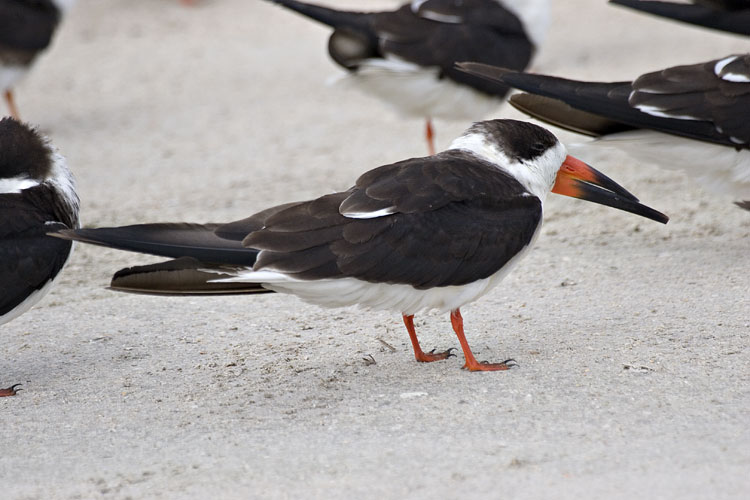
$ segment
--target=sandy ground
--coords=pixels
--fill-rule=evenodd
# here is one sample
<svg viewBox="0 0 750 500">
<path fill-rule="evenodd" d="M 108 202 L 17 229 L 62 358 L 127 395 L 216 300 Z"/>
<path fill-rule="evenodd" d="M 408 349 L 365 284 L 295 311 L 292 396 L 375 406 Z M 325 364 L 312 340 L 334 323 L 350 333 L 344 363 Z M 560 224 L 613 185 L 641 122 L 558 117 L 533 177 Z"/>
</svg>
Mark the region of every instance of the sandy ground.
<svg viewBox="0 0 750 500">
<path fill-rule="evenodd" d="M 118 294 L 105 289 L 112 271 L 155 259 L 80 245 L 54 290 L 31 312 L 1 328 L 0 385 L 24 383 L 19 397 L 0 399 L 0 480 L 3 498 L 463 498 L 476 494 L 494 498 L 747 498 L 750 494 L 750 352 L 746 346 L 750 325 L 750 215 L 733 206 L 730 199 L 705 193 L 685 176 L 613 155 L 589 160 L 673 220 L 666 226 L 573 199 L 551 196 L 539 244 L 498 289 L 464 309 L 468 337 L 479 359 L 517 359 L 520 368 L 501 373 L 462 372 L 462 357 L 425 365 L 415 362 L 399 315 L 356 310 L 322 310 L 285 295 L 200 299 L 158 298 Z M 65 22 L 53 46 L 17 93 L 21 113 L 53 138 L 78 178 L 85 224 L 97 226 L 164 220 L 229 221 L 273 204 L 345 188 L 365 169 L 425 153 L 421 120 L 400 118 L 370 97 L 324 84 L 340 71 L 326 58 L 326 30 L 261 1 L 206 0 L 190 10 L 171 0 L 80 0 Z M 601 80 L 630 78 L 650 70 L 748 51 L 748 41 L 653 19 L 607 5 L 603 0 L 555 1 L 551 33 L 533 68 L 540 71 Z M 424 347 L 458 347 L 446 315 L 419 315 L 416 324 Z M 468 124 L 438 122 L 438 143 L 445 147 Z M 506 106 L 487 111 L 487 117 L 520 116 Z M 394 3 L 382 0 L 366 6 L 388 7 Z"/>
</svg>

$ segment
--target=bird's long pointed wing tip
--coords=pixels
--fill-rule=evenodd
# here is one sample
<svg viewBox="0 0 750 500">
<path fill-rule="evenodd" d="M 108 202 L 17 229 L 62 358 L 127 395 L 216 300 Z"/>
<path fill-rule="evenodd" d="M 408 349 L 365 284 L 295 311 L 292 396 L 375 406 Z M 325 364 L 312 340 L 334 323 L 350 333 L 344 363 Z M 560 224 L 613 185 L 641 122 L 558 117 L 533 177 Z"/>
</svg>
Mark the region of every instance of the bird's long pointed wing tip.
<svg viewBox="0 0 750 500">
<path fill-rule="evenodd" d="M 461 62 L 456 62 L 455 67 L 464 72 L 485 78 L 491 80 L 502 80 L 502 77 L 507 74 L 516 73 L 516 71 L 503 67 L 468 61 L 463 61 Z"/>
</svg>

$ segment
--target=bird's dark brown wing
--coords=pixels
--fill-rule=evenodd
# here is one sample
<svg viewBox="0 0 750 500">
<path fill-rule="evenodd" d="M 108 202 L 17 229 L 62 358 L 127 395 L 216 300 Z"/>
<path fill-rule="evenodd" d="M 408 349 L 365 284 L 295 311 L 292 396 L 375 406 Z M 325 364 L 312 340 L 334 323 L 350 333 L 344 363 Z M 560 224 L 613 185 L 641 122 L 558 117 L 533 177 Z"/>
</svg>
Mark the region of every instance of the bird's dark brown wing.
<svg viewBox="0 0 750 500">
<path fill-rule="evenodd" d="M 491 276 L 531 241 L 541 219 L 541 201 L 530 194 L 511 176 L 465 152 L 449 151 L 432 157 L 409 160 L 375 169 L 363 175 L 352 189 L 294 205 L 278 212 L 266 220 L 266 227 L 249 235 L 244 241 L 244 245 L 261 250 L 255 268 L 275 270 L 300 279 L 352 277 L 371 282 L 411 285 L 421 289 L 441 286 L 462 285 Z M 365 214 L 386 210 L 390 214 L 368 218 Z"/>
<path fill-rule="evenodd" d="M 529 93 L 561 101 L 574 108 L 630 127 L 650 129 L 734 147 L 749 147 L 748 143 L 738 144 L 734 135 L 726 132 L 710 118 L 692 119 L 680 119 L 640 110 L 632 104 L 633 82 L 617 82 L 611 83 L 585 82 L 543 75 L 520 73 L 482 64 L 462 63 L 459 67 L 474 74 L 497 80 Z M 722 81 L 718 76 L 712 79 L 714 92 L 695 90 L 694 84 L 688 84 L 674 93 L 674 98 L 682 102 L 686 99 L 703 100 L 694 112 L 699 113 L 701 107 L 710 106 L 713 97 L 734 101 L 735 107 L 724 107 L 726 114 L 734 116 L 746 116 L 750 110 L 750 83 Z M 522 110 L 542 120 L 546 120 L 547 111 L 543 101 L 537 105 L 527 100 L 523 102 Z M 563 114 L 556 113 L 551 123 L 573 130 L 587 128 L 580 121 L 586 115 L 575 116 L 579 121 L 575 126 L 566 126 Z M 670 98 L 667 93 L 656 98 L 665 101 Z M 720 87 L 735 89 L 732 91 L 716 90 Z M 511 97 L 513 105 L 515 97 Z"/>
<path fill-rule="evenodd" d="M 629 104 L 647 113 L 679 118 L 689 121 L 703 121 L 712 123 L 719 134 L 733 142 L 746 147 L 750 147 L 750 64 L 750 54 L 734 56 L 724 64 L 729 58 L 718 59 L 704 63 L 674 67 L 642 75 L 632 83 L 633 90 L 629 98 Z"/>
<path fill-rule="evenodd" d="M 457 61 L 474 61 L 521 70 L 527 66 L 533 54 L 534 48 L 527 35 L 520 20 L 498 2 L 491 0 L 465 0 L 460 3 L 450 0 L 428 0 L 420 5 L 416 13 L 412 11 L 410 3 L 395 11 L 379 13 L 375 17 L 374 27 L 378 38 L 382 56 L 393 56 L 427 67 L 439 67 L 443 75 L 457 82 L 466 84 L 492 95 L 506 95 L 508 86 L 475 77 L 457 70 L 454 66 Z"/>
<path fill-rule="evenodd" d="M 639 0 L 610 0 L 610 3 L 617 4 L 657 16 L 718 30 L 745 35 L 750 35 L 750 3 L 746 0 L 693 0 L 697 5 L 680 2 L 653 1 Z"/>
<path fill-rule="evenodd" d="M 253 266 L 257 252 L 242 246 L 241 239 L 229 239 L 218 235 L 214 232 L 223 225 L 219 224 L 165 223 L 152 223 L 117 227 L 71 229 L 58 231 L 54 236 L 117 249 L 174 258 L 189 257 L 207 263 Z"/>
<path fill-rule="evenodd" d="M 110 288 L 119 291 L 142 294 L 183 296 L 190 295 L 225 295 L 267 293 L 272 292 L 255 283 L 241 283 L 216 281 L 232 277 L 237 268 L 225 267 L 223 273 L 221 266 L 208 266 L 203 262 L 190 257 L 182 257 L 170 261 L 140 266 L 134 266 L 117 271 L 112 278 Z"/>
<path fill-rule="evenodd" d="M 0 273 L 0 316 L 4 315 L 24 301 L 32 293 L 40 289 L 60 272 L 70 253 L 71 242 L 49 237 L 45 234 L 49 231 L 69 227 L 56 217 L 53 209 L 40 208 L 40 205 L 30 201 L 28 193 L 0 194 Z M 39 186 L 32 189 L 35 197 L 50 197 L 49 188 L 45 186 Z"/>
<path fill-rule="evenodd" d="M 443 76 L 489 94 L 503 96 L 509 90 L 507 85 L 489 81 L 458 71 L 454 68 L 455 62 L 470 60 L 522 70 L 527 66 L 533 54 L 534 48 L 520 20 L 510 11 L 495 0 L 427 0 L 419 4 L 415 12 L 410 1 L 394 11 L 376 12 L 361 12 L 341 11 L 294 0 L 269 0 L 334 28 L 328 44 L 329 53 L 337 63 L 351 71 L 356 71 L 364 59 L 395 57 L 425 67 L 437 67 Z"/>
</svg>

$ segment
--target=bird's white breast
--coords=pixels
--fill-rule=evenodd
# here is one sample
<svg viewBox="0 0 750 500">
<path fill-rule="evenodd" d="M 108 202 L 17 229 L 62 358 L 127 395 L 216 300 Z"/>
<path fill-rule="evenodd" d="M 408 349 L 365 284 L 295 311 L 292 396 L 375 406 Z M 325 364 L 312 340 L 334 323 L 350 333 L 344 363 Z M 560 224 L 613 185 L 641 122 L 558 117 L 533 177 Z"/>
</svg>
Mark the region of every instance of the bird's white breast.
<svg viewBox="0 0 750 500">
<path fill-rule="evenodd" d="M 502 100 L 477 91 L 467 86 L 458 84 L 447 78 L 439 78 L 439 67 L 424 67 L 392 57 L 386 59 L 375 59 L 365 60 L 356 72 L 348 73 L 333 81 L 338 85 L 354 88 L 375 96 L 393 106 L 396 111 L 405 116 L 424 118 L 429 117 L 450 120 L 477 121 L 502 105 Z"/>
</svg>

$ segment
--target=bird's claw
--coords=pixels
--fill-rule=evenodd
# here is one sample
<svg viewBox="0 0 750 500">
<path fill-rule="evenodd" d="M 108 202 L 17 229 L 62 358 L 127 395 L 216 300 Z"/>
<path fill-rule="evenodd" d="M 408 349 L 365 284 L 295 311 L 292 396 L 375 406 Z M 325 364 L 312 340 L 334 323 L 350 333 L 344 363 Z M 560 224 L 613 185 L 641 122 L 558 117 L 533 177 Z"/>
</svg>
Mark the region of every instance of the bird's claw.
<svg viewBox="0 0 750 500">
<path fill-rule="evenodd" d="M 0 389 L 0 397 L 5 397 L 12 396 L 16 395 L 18 391 L 23 390 L 21 389 L 15 389 L 18 387 L 22 385 L 23 384 L 18 383 L 11 386 L 5 389 Z"/>
<path fill-rule="evenodd" d="M 483 361 L 479 362 L 474 361 L 470 363 L 465 363 L 462 369 L 473 371 L 497 371 L 508 370 L 514 367 L 519 366 L 515 360 L 511 358 L 499 363 L 491 363 L 487 361 Z"/>
<path fill-rule="evenodd" d="M 458 350 L 455 348 L 450 348 L 446 350 L 438 353 L 435 353 L 436 349 L 432 349 L 428 354 L 433 355 L 443 355 L 445 356 L 444 360 L 450 357 L 456 357 L 456 355 L 452 351 Z"/>
<path fill-rule="evenodd" d="M 452 356 L 457 356 L 451 352 L 456 348 L 451 348 L 447 350 L 439 352 L 435 352 L 435 348 L 427 353 L 421 352 L 415 352 L 415 356 L 418 362 L 432 362 L 446 359 Z"/>
</svg>

